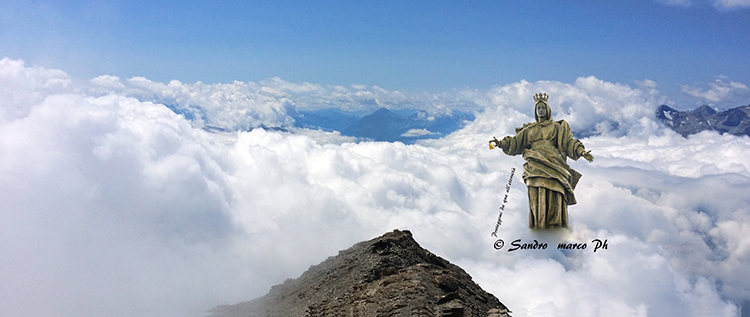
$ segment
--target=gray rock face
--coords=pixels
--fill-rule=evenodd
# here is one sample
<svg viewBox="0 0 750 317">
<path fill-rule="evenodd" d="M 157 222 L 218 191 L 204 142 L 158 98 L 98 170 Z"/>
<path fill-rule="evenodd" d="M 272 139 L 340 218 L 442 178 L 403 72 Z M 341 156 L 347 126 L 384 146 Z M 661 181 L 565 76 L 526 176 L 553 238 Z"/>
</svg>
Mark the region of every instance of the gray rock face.
<svg viewBox="0 0 750 317">
<path fill-rule="evenodd" d="M 212 317 L 257 316 L 271 317 L 306 316 L 379 316 L 481 316 L 498 317 L 509 316 L 510 311 L 493 295 L 480 288 L 464 270 L 420 247 L 409 231 L 395 230 L 369 241 L 361 242 L 310 268 L 297 279 L 288 279 L 283 284 L 272 287 L 269 293 L 252 301 L 216 307 L 210 311 Z"/>
<path fill-rule="evenodd" d="M 719 112 L 706 105 L 700 107 L 692 111 L 679 111 L 662 104 L 656 111 L 656 117 L 669 127 L 684 137 L 706 130 L 714 130 L 723 133 L 729 133 L 735 135 L 746 135 L 750 136 L 750 105 L 742 106 Z"/>
</svg>

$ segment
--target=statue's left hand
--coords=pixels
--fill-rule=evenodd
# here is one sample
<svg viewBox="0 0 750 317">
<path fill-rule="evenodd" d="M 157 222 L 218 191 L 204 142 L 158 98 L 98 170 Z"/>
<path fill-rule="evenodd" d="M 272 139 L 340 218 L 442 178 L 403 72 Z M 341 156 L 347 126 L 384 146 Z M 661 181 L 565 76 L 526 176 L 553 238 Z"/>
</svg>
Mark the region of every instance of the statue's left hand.
<svg viewBox="0 0 750 317">
<path fill-rule="evenodd" d="M 580 155 L 588 161 L 591 162 L 593 162 L 594 158 L 592 154 L 589 152 L 591 152 L 590 150 L 585 152 L 582 155 Z"/>
</svg>

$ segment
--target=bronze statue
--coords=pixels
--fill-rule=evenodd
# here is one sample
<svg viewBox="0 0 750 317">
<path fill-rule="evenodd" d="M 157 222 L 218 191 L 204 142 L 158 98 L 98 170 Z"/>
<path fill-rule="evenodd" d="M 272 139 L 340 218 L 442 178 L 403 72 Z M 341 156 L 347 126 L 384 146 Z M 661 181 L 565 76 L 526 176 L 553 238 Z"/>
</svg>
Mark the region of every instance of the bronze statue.
<svg viewBox="0 0 750 317">
<path fill-rule="evenodd" d="M 567 164 L 567 157 L 576 160 L 582 157 L 592 163 L 593 157 L 590 151 L 586 151 L 583 144 L 572 136 L 570 125 L 563 120 L 553 121 L 551 111 L 547 102 L 548 94 L 534 94 L 536 122 L 524 124 L 521 128 L 516 128 L 516 136 L 507 136 L 500 140 L 494 139 L 489 141 L 490 149 L 494 149 L 493 144 L 502 149 L 505 154 L 510 155 L 522 154 L 526 162 L 522 176 L 528 189 L 529 203 L 529 227 L 536 229 L 559 227 L 568 228 L 568 215 L 567 206 L 576 204 L 576 200 L 573 192 L 581 175 Z"/>
</svg>

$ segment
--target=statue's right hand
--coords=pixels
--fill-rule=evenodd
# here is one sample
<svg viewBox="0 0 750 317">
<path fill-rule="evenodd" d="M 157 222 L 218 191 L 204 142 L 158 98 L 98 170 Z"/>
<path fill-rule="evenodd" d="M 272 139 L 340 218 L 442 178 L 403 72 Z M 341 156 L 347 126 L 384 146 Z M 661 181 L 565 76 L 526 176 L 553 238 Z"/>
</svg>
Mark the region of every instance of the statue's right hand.
<svg viewBox="0 0 750 317">
<path fill-rule="evenodd" d="M 500 144 L 498 140 L 493 135 L 493 139 L 489 141 L 489 146 L 490 150 L 494 149 L 496 147 L 500 147 Z M 493 145 L 494 142 L 494 147 Z"/>
<path fill-rule="evenodd" d="M 494 146 L 500 148 L 504 150 L 508 147 L 508 144 L 506 140 L 505 139 L 501 140 L 499 140 L 495 137 L 493 137 L 493 139 L 489 141 L 491 145 L 494 143 Z"/>
</svg>

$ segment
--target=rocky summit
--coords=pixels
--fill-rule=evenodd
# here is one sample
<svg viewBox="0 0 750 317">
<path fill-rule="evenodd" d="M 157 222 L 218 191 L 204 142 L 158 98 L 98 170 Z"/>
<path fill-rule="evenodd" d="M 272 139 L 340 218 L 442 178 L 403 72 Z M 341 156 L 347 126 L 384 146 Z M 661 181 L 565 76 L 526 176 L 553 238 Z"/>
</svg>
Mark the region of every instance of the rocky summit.
<svg viewBox="0 0 750 317">
<path fill-rule="evenodd" d="M 463 269 L 420 247 L 408 230 L 394 230 L 374 239 L 356 244 L 319 264 L 312 266 L 297 279 L 287 279 L 284 284 L 273 286 L 267 294 L 254 300 L 233 305 L 224 305 L 216 307 L 210 311 L 212 317 L 257 316 L 270 317 L 309 316 L 446 316 L 481 316 L 498 317 L 509 316 L 510 311 L 493 295 L 482 290 Z"/>
</svg>

